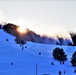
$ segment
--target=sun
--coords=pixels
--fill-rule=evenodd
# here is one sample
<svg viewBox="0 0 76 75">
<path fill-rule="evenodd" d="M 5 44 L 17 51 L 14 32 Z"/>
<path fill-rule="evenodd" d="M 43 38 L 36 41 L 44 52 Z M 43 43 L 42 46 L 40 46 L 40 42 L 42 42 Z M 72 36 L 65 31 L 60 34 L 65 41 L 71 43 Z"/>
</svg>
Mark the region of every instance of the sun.
<svg viewBox="0 0 76 75">
<path fill-rule="evenodd" d="M 19 26 L 17 29 L 17 31 L 21 33 L 25 33 L 26 31 L 26 29 L 30 29 L 31 28 L 31 24 L 30 21 L 25 20 L 20 18 L 21 19 L 16 20 L 15 24 Z"/>
<path fill-rule="evenodd" d="M 25 32 L 25 28 L 23 27 L 19 27 L 17 30 L 18 32 L 23 33 Z"/>
</svg>

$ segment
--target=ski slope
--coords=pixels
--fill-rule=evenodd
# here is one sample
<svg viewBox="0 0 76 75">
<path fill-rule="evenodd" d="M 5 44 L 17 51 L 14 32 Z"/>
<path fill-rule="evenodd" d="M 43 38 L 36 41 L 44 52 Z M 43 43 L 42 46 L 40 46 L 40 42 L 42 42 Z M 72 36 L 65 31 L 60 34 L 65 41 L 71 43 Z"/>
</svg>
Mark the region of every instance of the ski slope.
<svg viewBox="0 0 76 75">
<path fill-rule="evenodd" d="M 62 75 L 64 75 L 63 72 L 65 69 L 66 73 L 65 75 L 76 75 L 76 73 L 74 73 L 74 69 L 76 69 L 76 67 L 72 67 L 70 61 L 71 57 L 74 52 L 75 50 L 76 52 L 76 47 L 69 46 L 65 46 L 53 45 L 41 44 L 29 42 L 27 42 L 24 46 L 24 48 L 22 51 L 22 47 L 18 44 L 16 44 L 14 40 L 16 38 L 12 36 L 2 30 L 0 30 L 0 75 L 36 75 L 36 71 L 37 73 L 37 75 L 59 75 L 58 72 L 61 71 L 62 73 Z M 60 62 L 56 60 L 54 60 L 52 56 L 52 52 L 56 47 L 63 48 L 66 53 L 68 57 L 68 59 L 63 66 L 63 64 L 60 65 Z M 51 65 L 51 62 L 54 62 L 54 65 Z M 9 41 L 6 41 L 6 39 L 9 39 Z M 39 55 L 39 52 L 41 52 L 41 55 Z M 11 65 L 11 62 L 13 62 L 13 65 Z M 27 48 L 25 48 L 26 45 Z M 36 65 L 37 63 L 37 67 Z"/>
</svg>

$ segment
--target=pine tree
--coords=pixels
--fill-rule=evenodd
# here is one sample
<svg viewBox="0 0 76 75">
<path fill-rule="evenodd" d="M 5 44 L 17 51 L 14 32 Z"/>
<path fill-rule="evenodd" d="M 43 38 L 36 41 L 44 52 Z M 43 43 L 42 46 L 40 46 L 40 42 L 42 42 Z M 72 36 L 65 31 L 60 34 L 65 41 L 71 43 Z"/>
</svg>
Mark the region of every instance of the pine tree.
<svg viewBox="0 0 76 75">
<path fill-rule="evenodd" d="M 62 50 L 64 49 L 56 48 L 53 50 L 53 54 L 52 54 L 54 59 L 56 59 L 60 61 L 64 61 L 67 60 L 67 55 L 64 54 L 66 53 Z"/>
<path fill-rule="evenodd" d="M 72 66 L 76 66 L 76 50 L 73 54 L 70 62 L 71 62 Z"/>
</svg>

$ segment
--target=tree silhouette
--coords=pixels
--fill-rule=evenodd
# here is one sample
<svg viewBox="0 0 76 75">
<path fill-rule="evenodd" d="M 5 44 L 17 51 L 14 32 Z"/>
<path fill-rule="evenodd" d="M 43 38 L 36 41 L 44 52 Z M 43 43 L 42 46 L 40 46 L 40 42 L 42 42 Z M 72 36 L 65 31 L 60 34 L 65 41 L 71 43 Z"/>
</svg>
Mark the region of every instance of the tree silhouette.
<svg viewBox="0 0 76 75">
<path fill-rule="evenodd" d="M 76 50 L 73 54 L 70 62 L 71 62 L 72 66 L 76 66 Z"/>
<path fill-rule="evenodd" d="M 56 48 L 54 49 L 52 54 L 54 59 L 56 59 L 60 61 L 63 61 L 67 60 L 67 55 L 64 54 L 66 53 L 62 50 L 64 49 Z"/>
</svg>

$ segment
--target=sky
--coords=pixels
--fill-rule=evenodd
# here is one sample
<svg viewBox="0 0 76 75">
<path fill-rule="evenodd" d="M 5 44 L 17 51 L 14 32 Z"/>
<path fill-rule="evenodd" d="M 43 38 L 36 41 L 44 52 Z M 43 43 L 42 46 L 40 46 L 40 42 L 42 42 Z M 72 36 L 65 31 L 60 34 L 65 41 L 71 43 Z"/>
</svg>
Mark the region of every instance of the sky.
<svg viewBox="0 0 76 75">
<path fill-rule="evenodd" d="M 38 0 L 0 0 L 0 21 L 3 22 L 1 21 L 12 23 L 17 24 L 23 27 L 28 28 L 31 30 L 35 31 L 37 33 L 42 34 L 53 35 L 51 34 L 61 32 L 74 31 L 75 33 L 76 29 L 76 2 L 75 0 L 71 1 L 73 0 L 67 0 L 63 1 L 63 0 L 62 1 L 58 0 L 40 0 L 42 1 Z"/>
</svg>

